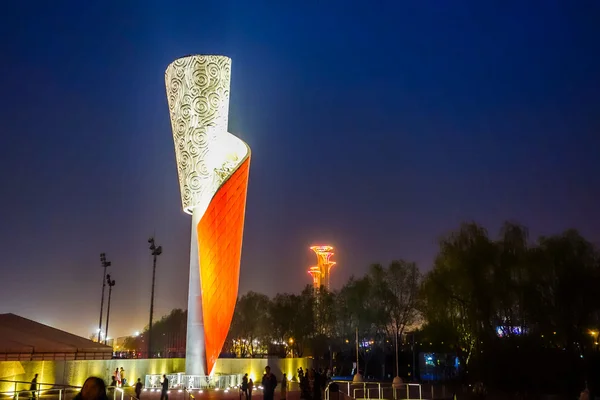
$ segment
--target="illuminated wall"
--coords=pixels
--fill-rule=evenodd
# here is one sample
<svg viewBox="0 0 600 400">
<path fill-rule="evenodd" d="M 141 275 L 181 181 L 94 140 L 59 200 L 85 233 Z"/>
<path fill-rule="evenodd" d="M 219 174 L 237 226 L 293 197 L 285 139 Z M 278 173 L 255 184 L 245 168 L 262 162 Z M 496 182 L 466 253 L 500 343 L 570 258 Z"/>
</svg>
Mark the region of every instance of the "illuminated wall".
<svg viewBox="0 0 600 400">
<path fill-rule="evenodd" d="M 172 374 L 180 372 L 184 372 L 186 360 L 179 358 L 171 359 L 107 360 L 51 361 L 0 361 L 0 379 L 30 382 L 34 375 L 39 373 L 38 382 L 47 383 L 66 384 L 80 387 L 88 376 L 102 377 L 109 384 L 112 371 L 123 366 L 128 384 L 134 384 L 137 378 L 141 378 L 143 383 L 145 375 L 156 374 Z M 265 366 L 269 365 L 275 374 L 280 378 L 282 373 L 287 373 L 289 377 L 293 377 L 299 367 L 306 369 L 312 365 L 312 359 L 302 358 L 268 359 L 219 359 L 214 368 L 214 373 L 220 375 L 247 373 L 254 378 L 261 377 Z M 14 391 L 14 385 L 7 383 L 0 382 L 0 392 Z M 16 390 L 23 390 L 28 388 L 28 384 L 24 384 Z"/>
<path fill-rule="evenodd" d="M 186 361 L 186 375 L 210 375 L 221 351 L 230 327 L 238 292 L 240 262 L 250 157 L 250 149 L 244 142 L 227 132 L 231 60 L 223 56 L 189 56 L 177 60 L 168 66 L 165 75 L 166 88 L 173 134 L 183 210 L 192 216 L 192 221 Z"/>
</svg>

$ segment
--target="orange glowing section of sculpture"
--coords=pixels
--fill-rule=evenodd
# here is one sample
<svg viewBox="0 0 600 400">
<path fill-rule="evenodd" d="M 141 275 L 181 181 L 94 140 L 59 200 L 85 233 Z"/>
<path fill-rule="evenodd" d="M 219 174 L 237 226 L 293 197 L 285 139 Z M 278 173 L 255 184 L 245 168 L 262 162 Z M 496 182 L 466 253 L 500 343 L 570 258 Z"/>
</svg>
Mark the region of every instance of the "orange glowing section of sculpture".
<svg viewBox="0 0 600 400">
<path fill-rule="evenodd" d="M 243 163 L 216 193 L 208 208 L 197 226 L 200 272 L 202 296 L 202 307 L 205 335 L 205 341 L 207 368 L 207 374 L 210 375 L 225 342 L 232 319 L 237 298 L 243 233 L 246 198 L 250 158 L 248 157 Z"/>
<path fill-rule="evenodd" d="M 310 267 L 309 272 L 313 278 L 313 288 L 318 289 L 323 285 L 328 291 L 330 288 L 330 274 L 331 268 L 337 263 L 329 259 L 334 255 L 332 246 L 326 245 L 321 246 L 313 246 L 309 248 L 317 254 L 317 266 Z"/>
</svg>

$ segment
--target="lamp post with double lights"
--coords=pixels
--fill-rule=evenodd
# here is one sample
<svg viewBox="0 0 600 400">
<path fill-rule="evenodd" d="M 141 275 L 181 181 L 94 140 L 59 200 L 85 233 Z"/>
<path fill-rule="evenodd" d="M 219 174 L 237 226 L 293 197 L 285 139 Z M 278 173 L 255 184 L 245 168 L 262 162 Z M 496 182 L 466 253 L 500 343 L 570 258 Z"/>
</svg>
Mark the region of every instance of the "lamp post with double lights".
<svg viewBox="0 0 600 400">
<path fill-rule="evenodd" d="M 107 267 L 111 266 L 111 262 L 107 261 L 105 253 L 101 253 L 100 258 L 101 264 L 104 270 L 103 269 L 102 291 L 101 304 L 99 321 L 98 334 L 98 343 L 102 342 L 101 341 L 102 323 L 103 312 L 104 296 L 106 282 L 105 278 Z"/>
<path fill-rule="evenodd" d="M 111 299 L 112 289 L 115 285 L 115 280 L 111 280 L 110 274 L 106 275 L 106 282 L 109 287 L 109 291 L 107 309 L 107 318 L 106 322 L 104 344 L 107 344 L 108 336 L 109 319 L 110 313 L 110 309 Z"/>
<path fill-rule="evenodd" d="M 149 318 L 148 341 L 148 358 L 152 358 L 152 325 L 153 315 L 154 299 L 155 277 L 156 269 L 157 257 L 162 254 L 162 246 L 156 246 L 154 236 L 147 240 L 150 245 L 149 248 L 153 257 L 153 265 L 152 286 L 151 293 L 150 314 Z"/>
</svg>

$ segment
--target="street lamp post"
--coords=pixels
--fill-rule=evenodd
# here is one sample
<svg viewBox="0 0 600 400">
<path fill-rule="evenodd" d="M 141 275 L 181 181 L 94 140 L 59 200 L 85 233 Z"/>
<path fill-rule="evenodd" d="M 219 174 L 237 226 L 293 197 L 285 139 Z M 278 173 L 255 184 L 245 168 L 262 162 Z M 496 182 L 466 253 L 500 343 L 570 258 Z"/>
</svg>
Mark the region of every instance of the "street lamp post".
<svg viewBox="0 0 600 400">
<path fill-rule="evenodd" d="M 398 333 L 396 330 L 395 335 L 395 351 L 396 371 L 396 375 L 393 379 L 392 386 L 393 384 L 394 389 L 398 389 L 401 388 L 402 384 L 402 380 L 399 376 L 399 367 L 398 346 Z"/>
<path fill-rule="evenodd" d="M 363 379 L 359 369 L 359 343 L 358 326 L 356 329 L 356 373 L 353 378 L 353 382 L 355 383 L 359 383 L 363 382 Z"/>
<path fill-rule="evenodd" d="M 109 323 L 110 307 L 111 301 L 112 287 L 115 286 L 115 280 L 111 280 L 110 275 L 106 275 L 106 283 L 107 283 L 109 287 L 109 291 L 107 309 L 107 318 L 106 322 L 104 344 L 106 344 L 108 339 L 108 331 Z"/>
<path fill-rule="evenodd" d="M 416 381 L 416 362 L 415 343 L 415 333 L 413 330 L 412 335 L 412 345 L 413 361 L 412 365 L 413 369 L 413 374 L 412 378 L 413 382 Z"/>
<path fill-rule="evenodd" d="M 101 253 L 100 255 L 100 259 L 103 269 L 104 267 L 102 282 L 102 290 L 101 305 L 99 321 L 98 336 L 98 343 L 102 342 L 101 341 L 102 321 L 103 313 L 104 293 L 106 284 L 106 280 L 105 279 L 107 267 L 111 266 L 111 262 L 106 261 L 106 257 L 105 253 Z"/>
<path fill-rule="evenodd" d="M 152 325 L 153 315 L 154 299 L 155 277 L 157 257 L 162 254 L 162 246 L 156 246 L 154 236 L 147 240 L 150 245 L 149 250 L 150 248 L 153 259 L 153 265 L 152 286 L 151 293 L 150 314 L 149 318 L 148 341 L 148 358 L 152 358 Z"/>
</svg>

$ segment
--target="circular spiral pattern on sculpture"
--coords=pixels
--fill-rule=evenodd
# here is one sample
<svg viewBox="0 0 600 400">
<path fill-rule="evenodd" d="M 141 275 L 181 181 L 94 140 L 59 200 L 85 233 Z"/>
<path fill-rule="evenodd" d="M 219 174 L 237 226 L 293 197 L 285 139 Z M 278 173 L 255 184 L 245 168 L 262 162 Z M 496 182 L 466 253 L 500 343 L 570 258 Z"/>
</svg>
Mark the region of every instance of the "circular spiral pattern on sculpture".
<svg viewBox="0 0 600 400">
<path fill-rule="evenodd" d="M 190 136 L 191 137 L 192 145 L 196 145 L 200 148 L 204 148 L 208 147 L 208 142 L 209 142 L 206 128 L 203 125 L 202 127 L 193 129 L 193 131 Z"/>
<path fill-rule="evenodd" d="M 203 158 L 210 152 L 210 141 L 207 131 L 207 126 L 213 126 L 226 132 L 231 62 L 229 58 L 220 56 L 191 56 L 175 60 L 167 69 L 165 73 L 165 81 L 167 88 L 167 98 L 170 110 L 181 189 L 183 208 L 187 210 L 195 206 L 209 181 L 210 172 Z"/>
<path fill-rule="evenodd" d="M 191 107 L 189 103 L 184 103 L 181 108 L 181 115 L 184 120 L 190 120 L 191 116 Z"/>
<path fill-rule="evenodd" d="M 170 92 L 177 93 L 178 93 L 182 84 L 182 82 L 180 78 L 176 76 L 171 76 L 170 88 Z"/>
<path fill-rule="evenodd" d="M 179 161 L 179 167 L 184 171 L 190 168 L 192 164 L 192 157 L 187 151 L 183 151 L 185 152 L 182 152 Z"/>
<path fill-rule="evenodd" d="M 194 111 L 195 111 L 197 115 L 204 116 L 209 113 L 210 110 L 209 105 L 207 98 L 198 96 L 198 97 L 193 98 L 192 102 Z"/>
<path fill-rule="evenodd" d="M 192 80 L 194 85 L 199 89 L 203 89 L 207 87 L 209 83 L 209 80 L 207 75 L 204 70 L 199 68 L 195 68 L 192 73 Z"/>
<path fill-rule="evenodd" d="M 201 187 L 201 179 L 196 172 L 192 172 L 190 175 L 189 181 L 190 183 L 190 188 L 192 191 L 196 191 L 200 189 Z"/>
</svg>

